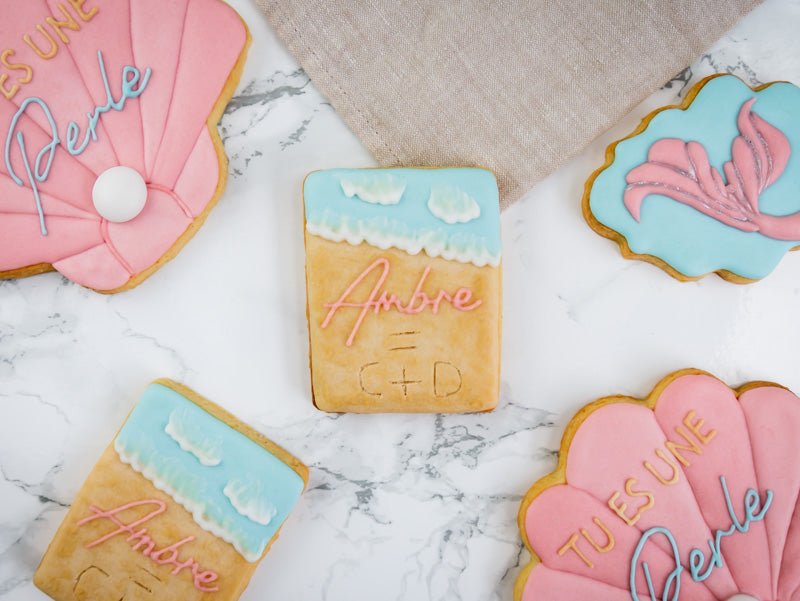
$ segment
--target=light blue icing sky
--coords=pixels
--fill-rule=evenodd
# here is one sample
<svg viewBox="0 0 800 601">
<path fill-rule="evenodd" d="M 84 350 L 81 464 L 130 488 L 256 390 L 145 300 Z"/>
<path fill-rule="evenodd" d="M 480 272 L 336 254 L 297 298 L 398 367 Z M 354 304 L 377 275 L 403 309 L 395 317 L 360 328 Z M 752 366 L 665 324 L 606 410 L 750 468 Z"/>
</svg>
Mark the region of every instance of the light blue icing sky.
<svg viewBox="0 0 800 601">
<path fill-rule="evenodd" d="M 658 195 L 650 195 L 643 200 L 640 224 L 635 221 L 623 204 L 625 177 L 631 169 L 646 161 L 648 149 L 659 138 L 675 138 L 698 141 L 705 147 L 711 164 L 722 173 L 723 164 L 731 158 L 731 144 L 739 132 L 735 121 L 742 104 L 752 97 L 758 97 L 751 110 L 787 135 L 793 152 L 781 177 L 763 192 L 759 200 L 760 212 L 774 215 L 787 215 L 800 210 L 800 90 L 791 84 L 777 83 L 759 92 L 754 92 L 734 75 L 713 78 L 703 88 L 687 110 L 673 109 L 663 111 L 654 117 L 645 131 L 617 145 L 615 161 L 597 177 L 590 194 L 590 207 L 596 219 L 624 236 L 633 252 L 657 256 L 687 276 L 700 276 L 713 271 L 726 269 L 746 278 L 759 279 L 769 274 L 784 255 L 798 243 L 773 240 L 756 232 L 741 232 L 674 200 Z"/>
<path fill-rule="evenodd" d="M 296 472 L 255 442 L 218 420 L 178 393 L 160 384 L 153 384 L 148 387 L 118 434 L 114 445 L 122 448 L 127 455 L 134 457 L 143 469 L 157 474 L 159 480 L 167 485 L 171 494 L 178 494 L 186 500 L 185 506 L 191 512 L 202 511 L 203 519 L 212 523 L 234 541 L 234 546 L 250 561 L 257 560 L 272 537 L 298 501 L 304 486 L 303 480 Z M 216 466 L 205 466 L 192 454 L 183 450 L 164 430 L 173 411 L 177 411 L 185 426 L 196 433 L 205 432 L 211 437 L 222 439 L 221 452 L 222 461 Z M 222 492 L 230 480 L 247 481 L 264 494 L 260 500 L 271 504 L 276 510 L 275 517 L 266 525 L 259 524 L 238 513 Z"/>
<path fill-rule="evenodd" d="M 345 223 L 361 222 L 371 232 L 409 240 L 433 240 L 467 256 L 487 254 L 499 262 L 501 251 L 499 210 L 499 195 L 494 175 L 486 169 L 459 168 L 424 169 L 397 168 L 376 170 L 352 169 L 333 169 L 313 172 L 306 178 L 304 189 L 306 223 L 337 230 Z M 402 197 L 396 205 L 383 205 L 365 202 L 355 197 L 349 198 L 344 194 L 341 184 L 342 178 L 362 178 L 372 173 L 387 173 L 404 178 L 407 184 Z M 432 214 L 426 205 L 433 185 L 443 185 L 456 187 L 473 197 L 480 207 L 480 216 L 466 223 L 447 224 Z"/>
</svg>

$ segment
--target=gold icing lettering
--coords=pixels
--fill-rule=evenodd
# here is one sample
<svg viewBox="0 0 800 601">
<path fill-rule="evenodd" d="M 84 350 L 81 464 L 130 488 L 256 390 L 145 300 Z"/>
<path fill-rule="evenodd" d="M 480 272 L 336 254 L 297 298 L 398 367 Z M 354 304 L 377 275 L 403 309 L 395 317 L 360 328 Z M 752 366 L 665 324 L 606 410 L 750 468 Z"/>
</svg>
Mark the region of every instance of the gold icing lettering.
<svg viewBox="0 0 800 601">
<path fill-rule="evenodd" d="M 658 479 L 663 485 L 671 485 L 676 483 L 679 478 L 679 470 L 678 465 L 671 460 L 664 451 L 660 449 L 656 449 L 655 453 L 659 457 L 672 468 L 672 475 L 668 478 L 666 478 L 657 471 L 649 461 L 644 461 L 644 467 Z"/>
<path fill-rule="evenodd" d="M 84 11 L 83 6 L 86 2 L 86 0 L 68 0 L 69 4 L 74 8 L 78 15 L 84 22 L 88 22 L 98 11 L 98 7 L 91 7 L 88 13 Z"/>
<path fill-rule="evenodd" d="M 9 69 L 14 70 L 23 70 L 27 73 L 25 76 L 18 79 L 19 83 L 24 84 L 28 83 L 32 80 L 33 72 L 32 68 L 28 65 L 19 63 L 13 63 L 9 62 L 8 57 L 13 56 L 16 52 L 11 49 L 6 49 L 0 56 L 0 63 Z"/>
<path fill-rule="evenodd" d="M 10 89 L 6 87 L 6 82 L 8 79 L 8 75 L 4 73 L 0 75 L 0 92 L 9 100 L 11 100 L 19 89 L 20 85 L 16 83 L 12 85 Z"/>
<path fill-rule="evenodd" d="M 674 430 L 690 444 L 688 445 L 682 445 L 669 440 L 666 441 L 665 446 L 680 463 L 687 467 L 690 465 L 689 461 L 682 456 L 678 451 L 690 451 L 698 455 L 703 455 L 703 450 L 696 442 L 686 431 L 682 426 L 677 426 Z"/>
<path fill-rule="evenodd" d="M 44 28 L 42 25 L 37 25 L 36 29 L 40 31 L 43 36 L 50 42 L 50 50 L 46 52 L 40 49 L 37 43 L 33 41 L 30 35 L 26 34 L 23 36 L 23 40 L 31 47 L 38 56 L 45 60 L 53 58 L 57 54 L 58 46 L 56 42 Z"/>
<path fill-rule="evenodd" d="M 17 79 L 17 82 L 12 84 L 10 88 L 5 85 L 9 78 L 8 74 L 0 74 L 0 90 L 7 99 L 11 100 L 21 86 L 21 84 L 25 84 L 31 81 L 33 72 L 31 67 L 25 64 L 10 62 L 9 58 L 15 54 L 15 50 L 7 49 L 0 54 L 0 64 L 10 70 L 20 70 L 25 71 L 25 75 Z"/>
<path fill-rule="evenodd" d="M 558 555 L 563 556 L 570 548 L 574 551 L 588 567 L 593 568 L 594 565 L 578 548 L 576 543 L 578 539 L 579 535 L 575 532 L 570 538 L 566 544 L 561 547 L 558 551 Z"/>
<path fill-rule="evenodd" d="M 699 418 L 693 422 L 694 417 L 696 412 L 693 410 L 688 412 L 683 422 L 696 436 L 699 441 L 705 445 L 707 445 L 716 434 L 716 430 L 711 430 L 704 434 L 700 431 L 704 424 L 704 420 Z"/>
<path fill-rule="evenodd" d="M 58 8 L 67 20 L 65 21 L 58 21 L 54 16 L 47 16 L 45 20 L 64 43 L 67 44 L 71 41 L 64 33 L 62 29 L 66 28 L 75 31 L 80 31 L 80 25 L 62 4 L 57 4 Z"/>
<path fill-rule="evenodd" d="M 640 518 L 643 513 L 653 507 L 654 503 L 654 497 L 651 492 L 643 491 L 636 491 L 631 488 L 637 483 L 634 478 L 629 478 L 625 484 L 625 491 L 630 497 L 643 496 L 649 499 L 645 504 L 639 507 L 637 511 L 632 517 L 628 517 L 625 512 L 628 507 L 627 503 L 622 502 L 616 503 L 621 493 L 618 491 L 614 492 L 608 500 L 608 506 L 624 521 L 631 526 L 635 524 Z"/>
<path fill-rule="evenodd" d="M 595 517 L 592 520 L 605 534 L 607 538 L 607 542 L 603 547 L 593 540 L 586 529 L 580 529 L 581 534 L 598 552 L 605 553 L 613 549 L 615 543 L 615 539 L 609 529 L 601 522 L 599 518 Z"/>
<path fill-rule="evenodd" d="M 16 82 L 10 81 L 10 76 L 6 73 L 0 74 L 0 92 L 6 98 L 11 100 L 19 90 L 22 84 L 29 83 L 33 77 L 33 70 L 31 66 L 23 63 L 12 63 L 8 58 L 16 54 L 15 50 L 9 48 L 0 53 L 0 64 L 7 69 L 24 71 L 24 75 L 17 78 Z M 56 5 L 63 16 L 64 20 L 52 14 L 44 17 L 44 21 L 64 44 L 70 43 L 70 39 L 66 34 L 64 30 L 80 31 L 81 25 L 62 2 Z M 23 41 L 34 51 L 36 55 L 45 60 L 51 59 L 57 55 L 59 46 L 56 40 L 45 28 L 42 24 L 37 24 L 35 28 L 50 45 L 46 50 L 29 33 L 22 36 Z M 87 22 L 95 16 L 100 10 L 96 7 L 91 7 L 85 10 L 84 5 L 88 0 L 67 0 L 68 4 L 72 6 L 80 19 Z"/>
</svg>

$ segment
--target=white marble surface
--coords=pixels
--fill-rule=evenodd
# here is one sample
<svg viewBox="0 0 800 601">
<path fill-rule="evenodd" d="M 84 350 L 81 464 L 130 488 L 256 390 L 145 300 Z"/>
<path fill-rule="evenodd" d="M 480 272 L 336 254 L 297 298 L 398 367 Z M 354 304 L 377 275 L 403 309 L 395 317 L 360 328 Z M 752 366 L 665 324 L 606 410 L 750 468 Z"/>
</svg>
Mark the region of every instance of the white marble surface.
<svg viewBox="0 0 800 601">
<path fill-rule="evenodd" d="M 616 245 L 594 234 L 581 217 L 583 181 L 601 162 L 606 144 L 628 133 L 648 111 L 674 100 L 703 75 L 730 70 L 752 84 L 781 79 L 800 84 L 800 0 L 768 0 L 675 81 L 503 214 L 504 270 L 504 321 L 501 401 L 495 413 L 477 415 L 327 415 L 313 408 L 310 397 L 304 300 L 301 183 L 306 172 L 331 166 L 372 166 L 373 160 L 295 63 L 250 0 L 230 0 L 251 26 L 254 41 L 240 87 L 220 126 L 230 160 L 228 189 L 202 229 L 178 256 L 137 289 L 110 297 L 92 293 L 53 273 L 0 284 L 0 601 L 38 601 L 46 598 L 30 584 L 33 571 L 84 478 L 148 382 L 163 375 L 182 382 L 225 407 L 290 450 L 310 466 L 310 486 L 241 599 L 366 600 L 508 600 L 521 564 L 528 561 L 515 523 L 519 502 L 531 483 L 554 467 L 563 426 L 582 404 L 611 393 L 644 396 L 665 374 L 688 365 L 708 370 L 733 385 L 756 379 L 775 380 L 800 393 L 800 253 L 787 256 L 772 275 L 755 285 L 735 286 L 713 276 L 695 283 L 679 283 L 649 264 L 623 260 Z"/>
</svg>

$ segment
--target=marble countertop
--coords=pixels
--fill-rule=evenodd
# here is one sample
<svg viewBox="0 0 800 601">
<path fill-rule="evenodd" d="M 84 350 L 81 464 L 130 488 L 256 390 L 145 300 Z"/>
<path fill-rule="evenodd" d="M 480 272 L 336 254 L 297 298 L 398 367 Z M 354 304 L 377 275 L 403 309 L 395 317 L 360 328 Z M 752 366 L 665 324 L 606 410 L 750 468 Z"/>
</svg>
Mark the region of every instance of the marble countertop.
<svg viewBox="0 0 800 601">
<path fill-rule="evenodd" d="M 617 245 L 594 234 L 581 217 L 583 182 L 602 163 L 606 144 L 629 133 L 647 112 L 680 98 L 694 82 L 711 73 L 731 71 L 752 85 L 779 79 L 800 84 L 800 0 L 768 0 L 673 81 L 502 215 L 504 258 L 504 321 L 501 400 L 494 413 L 473 415 L 328 415 L 311 404 L 307 354 L 301 185 L 306 172 L 320 168 L 372 166 L 374 161 L 291 57 L 250 0 L 229 0 L 248 22 L 254 38 L 241 83 L 219 127 L 231 162 L 227 191 L 203 227 L 177 257 L 136 289 L 112 296 L 95 294 L 52 273 L 0 284 L 0 601 L 40 601 L 46 598 L 30 583 L 33 571 L 86 476 L 147 384 L 158 376 L 178 380 L 221 405 L 294 453 L 310 467 L 309 487 L 241 599 L 510 601 L 514 580 L 528 558 L 515 523 L 520 501 L 533 482 L 555 467 L 559 440 L 567 422 L 583 404 L 613 393 L 644 397 L 664 375 L 684 367 L 703 368 L 734 386 L 753 380 L 772 380 L 800 393 L 800 254 L 789 254 L 771 276 L 753 285 L 736 286 L 715 276 L 682 284 L 650 264 L 622 259 Z"/>
</svg>

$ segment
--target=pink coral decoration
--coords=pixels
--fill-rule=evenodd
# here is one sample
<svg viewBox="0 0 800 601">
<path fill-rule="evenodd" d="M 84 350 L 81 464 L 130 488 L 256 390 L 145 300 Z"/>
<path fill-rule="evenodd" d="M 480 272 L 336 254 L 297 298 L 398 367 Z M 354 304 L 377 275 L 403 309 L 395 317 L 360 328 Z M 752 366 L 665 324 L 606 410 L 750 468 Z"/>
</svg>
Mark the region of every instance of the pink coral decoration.
<svg viewBox="0 0 800 601">
<path fill-rule="evenodd" d="M 11 277 L 55 269 L 75 282 L 100 291 L 113 291 L 135 285 L 175 254 L 199 226 L 223 190 L 228 167 L 215 126 L 238 78 L 249 43 L 249 32 L 239 16 L 221 0 L 39 0 L 0 0 L 0 141 L 4 144 L 4 157 L 0 161 L 0 276 Z M 112 208 L 112 216 L 100 213 L 93 202 L 92 190 L 99 177 L 118 165 L 129 168 L 147 188 L 143 206 Z M 113 204 L 115 180 L 120 203 L 125 204 L 128 179 L 112 180 L 105 199 Z"/>
<path fill-rule="evenodd" d="M 582 601 L 586 599 L 670 601 L 747 599 L 790 601 L 800 599 L 800 399 L 783 387 L 761 382 L 733 390 L 714 377 L 696 370 L 684 370 L 665 378 L 645 401 L 612 396 L 587 406 L 571 421 L 563 440 L 558 469 L 535 484 L 526 496 L 519 514 L 520 530 L 534 560 L 523 570 L 514 592 L 516 601 Z"/>
<path fill-rule="evenodd" d="M 626 176 L 627 185 L 623 198 L 626 208 L 638 222 L 641 218 L 641 206 L 647 195 L 658 194 L 687 205 L 731 227 L 747 232 L 759 232 L 766 236 L 781 240 L 800 240 L 800 213 L 784 216 L 774 216 L 761 213 L 759 209 L 759 196 L 781 176 L 789 160 L 791 149 L 787 138 L 781 131 L 750 110 L 757 99 L 753 98 L 743 104 L 737 118 L 738 136 L 732 141 L 731 160 L 723 165 L 724 178 L 715 167 L 711 166 L 706 149 L 699 142 L 670 138 L 660 139 L 650 146 L 646 162 L 632 169 Z"/>
</svg>

